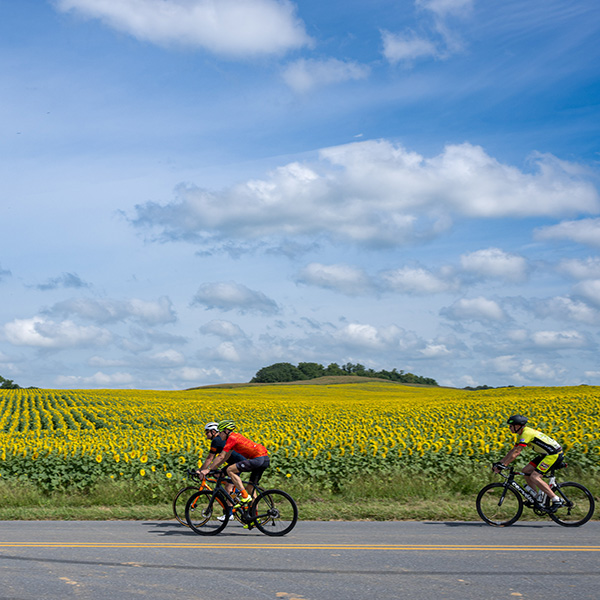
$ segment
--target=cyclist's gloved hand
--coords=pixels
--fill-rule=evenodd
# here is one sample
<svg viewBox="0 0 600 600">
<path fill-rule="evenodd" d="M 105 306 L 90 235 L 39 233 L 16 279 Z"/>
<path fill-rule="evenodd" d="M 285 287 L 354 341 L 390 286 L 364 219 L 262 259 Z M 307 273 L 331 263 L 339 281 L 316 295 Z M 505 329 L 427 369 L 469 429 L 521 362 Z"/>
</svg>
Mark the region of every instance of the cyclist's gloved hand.
<svg viewBox="0 0 600 600">
<path fill-rule="evenodd" d="M 497 473 L 501 472 L 500 471 L 505 469 L 506 467 L 503 463 L 499 462 L 497 462 L 492 465 L 492 469 Z"/>
</svg>

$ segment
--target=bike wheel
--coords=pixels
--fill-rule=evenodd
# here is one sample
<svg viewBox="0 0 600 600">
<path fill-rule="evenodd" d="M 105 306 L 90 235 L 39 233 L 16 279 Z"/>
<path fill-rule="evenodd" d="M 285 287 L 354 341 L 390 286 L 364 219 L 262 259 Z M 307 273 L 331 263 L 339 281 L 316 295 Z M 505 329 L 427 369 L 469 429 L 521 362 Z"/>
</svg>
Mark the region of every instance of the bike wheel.
<svg viewBox="0 0 600 600">
<path fill-rule="evenodd" d="M 521 516 L 523 509 L 523 501 L 520 495 L 511 488 L 502 483 L 496 482 L 485 486 L 479 493 L 476 501 L 476 505 L 479 516 L 487 523 L 492 526 L 503 527 L 509 526 L 515 523 Z"/>
<path fill-rule="evenodd" d="M 227 525 L 229 518 L 229 514 L 225 498 L 218 494 L 213 498 L 213 492 L 206 490 L 197 492 L 190 497 L 186 503 L 185 514 L 187 525 L 196 533 L 202 535 L 215 535 L 222 531 Z M 217 518 L 222 516 L 223 520 Z"/>
<path fill-rule="evenodd" d="M 270 536 L 282 536 L 290 532 L 296 525 L 298 518 L 298 510 L 295 502 L 290 495 L 282 491 L 273 489 L 262 492 L 253 503 L 251 509 L 251 516 L 253 520 L 253 524 L 263 533 Z"/>
<path fill-rule="evenodd" d="M 191 495 L 199 490 L 199 486 L 188 486 L 178 491 L 173 501 L 173 513 L 177 521 L 184 526 L 188 527 L 185 517 L 185 509 L 187 501 Z"/>
<path fill-rule="evenodd" d="M 566 527 L 576 527 L 585 524 L 593 515 L 595 508 L 595 503 L 594 498 L 590 491 L 582 485 L 574 482 L 564 482 L 556 486 L 555 492 L 565 504 L 554 513 L 549 513 L 549 516 L 557 523 Z"/>
</svg>

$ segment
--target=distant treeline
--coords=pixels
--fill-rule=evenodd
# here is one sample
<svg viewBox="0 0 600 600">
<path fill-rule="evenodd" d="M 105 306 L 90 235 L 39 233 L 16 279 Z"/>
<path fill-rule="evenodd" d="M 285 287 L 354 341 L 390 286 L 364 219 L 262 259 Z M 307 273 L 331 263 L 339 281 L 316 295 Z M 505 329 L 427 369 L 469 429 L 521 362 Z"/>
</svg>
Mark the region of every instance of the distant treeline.
<svg viewBox="0 0 600 600">
<path fill-rule="evenodd" d="M 20 389 L 20 386 L 13 382 L 12 380 L 6 379 L 4 377 L 0 376 L 0 389 Z"/>
<path fill-rule="evenodd" d="M 340 366 L 336 363 L 332 363 L 325 367 L 319 363 L 307 362 L 300 362 L 297 366 L 287 363 L 277 363 L 260 369 L 252 379 L 250 383 L 265 383 L 288 382 L 313 379 L 326 376 L 346 376 L 350 375 L 373 378 L 385 379 L 396 382 L 437 386 L 437 382 L 433 379 L 405 372 L 397 369 L 376 371 L 372 369 L 368 369 L 359 363 L 355 364 L 350 363 Z"/>
</svg>

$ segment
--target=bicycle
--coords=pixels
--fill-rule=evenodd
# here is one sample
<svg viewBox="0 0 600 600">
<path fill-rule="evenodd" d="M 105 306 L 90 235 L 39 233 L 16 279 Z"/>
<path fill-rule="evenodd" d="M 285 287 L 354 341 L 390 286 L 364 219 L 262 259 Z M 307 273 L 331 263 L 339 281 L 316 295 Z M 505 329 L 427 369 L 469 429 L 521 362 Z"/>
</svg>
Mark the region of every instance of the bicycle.
<svg viewBox="0 0 600 600">
<path fill-rule="evenodd" d="M 520 485 L 514 480 L 516 475 L 525 475 L 510 468 L 508 474 L 500 473 L 506 481 L 491 483 L 482 488 L 477 497 L 476 504 L 479 516 L 490 525 L 500 527 L 506 527 L 512 525 L 521 517 L 524 507 L 531 508 L 537 516 L 548 516 L 555 522 L 566 527 L 577 527 L 586 523 L 593 515 L 595 508 L 595 499 L 589 490 L 579 483 L 573 482 L 556 483 L 555 471 L 568 466 L 564 463 L 552 468 L 544 476 L 555 493 L 561 498 L 563 505 L 554 512 L 550 512 L 550 499 L 542 492 L 533 493 Z"/>
<path fill-rule="evenodd" d="M 189 527 L 185 519 L 185 506 L 189 497 L 194 493 L 206 489 L 212 491 L 213 487 L 209 484 L 215 484 L 217 479 L 213 478 L 202 479 L 196 472 L 188 469 L 187 472 L 187 476 L 191 479 L 199 483 L 196 485 L 189 485 L 182 488 L 178 491 L 173 500 L 172 506 L 175 519 L 182 525 Z"/>
<path fill-rule="evenodd" d="M 185 510 L 185 515 L 188 526 L 196 533 L 202 535 L 216 535 L 224 529 L 229 521 L 230 514 L 242 524 L 247 529 L 257 528 L 263 533 L 270 536 L 283 536 L 290 532 L 296 525 L 298 518 L 298 511 L 296 503 L 290 495 L 278 489 L 270 489 L 266 490 L 255 484 L 253 492 L 258 494 L 248 507 L 229 509 L 239 502 L 239 497 L 236 490 L 231 496 L 224 487 L 222 483 L 232 483 L 223 470 L 213 470 L 208 473 L 216 478 L 216 484 L 213 490 L 199 490 L 188 499 Z"/>
</svg>

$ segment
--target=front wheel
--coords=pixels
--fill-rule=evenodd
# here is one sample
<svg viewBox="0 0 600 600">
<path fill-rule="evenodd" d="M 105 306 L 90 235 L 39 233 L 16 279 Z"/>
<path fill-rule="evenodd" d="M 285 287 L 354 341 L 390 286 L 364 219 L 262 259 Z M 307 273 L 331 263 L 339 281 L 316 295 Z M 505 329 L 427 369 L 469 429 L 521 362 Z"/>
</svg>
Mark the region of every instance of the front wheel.
<svg viewBox="0 0 600 600">
<path fill-rule="evenodd" d="M 520 495 L 511 488 L 502 483 L 496 482 L 485 486 L 479 493 L 476 501 L 476 505 L 479 516 L 487 523 L 492 526 L 503 527 L 509 526 L 515 523 L 521 516 L 523 509 L 523 501 Z"/>
<path fill-rule="evenodd" d="M 554 513 L 548 515 L 557 523 L 566 527 L 576 527 L 585 524 L 593 515 L 595 508 L 595 503 L 593 495 L 583 485 L 573 482 L 565 482 L 557 485 L 554 492 L 561 498 L 563 505 Z"/>
<path fill-rule="evenodd" d="M 271 536 L 283 536 L 290 532 L 296 525 L 298 518 L 298 511 L 296 503 L 290 495 L 282 491 L 273 489 L 262 492 L 253 503 L 251 509 L 251 515 L 253 522 L 260 531 L 265 534 Z"/>
<path fill-rule="evenodd" d="M 181 524 L 187 527 L 187 523 L 185 519 L 185 508 L 187 501 L 191 495 L 199 490 L 199 486 L 188 486 L 178 491 L 173 501 L 173 513 L 177 521 Z"/>
<path fill-rule="evenodd" d="M 196 533 L 202 535 L 215 535 L 221 532 L 227 525 L 229 518 L 229 512 L 225 497 L 218 492 L 213 499 L 213 491 L 203 490 L 194 494 L 188 499 L 185 510 L 185 515 L 188 526 Z"/>
</svg>

